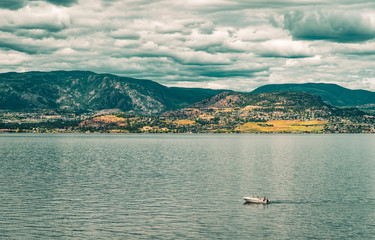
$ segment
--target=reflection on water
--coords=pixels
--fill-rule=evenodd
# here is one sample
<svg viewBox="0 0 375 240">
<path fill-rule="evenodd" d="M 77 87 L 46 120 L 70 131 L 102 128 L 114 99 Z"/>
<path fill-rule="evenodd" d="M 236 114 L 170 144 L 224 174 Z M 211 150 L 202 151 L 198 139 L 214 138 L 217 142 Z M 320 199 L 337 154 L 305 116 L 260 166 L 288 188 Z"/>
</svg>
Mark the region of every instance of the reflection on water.
<svg viewBox="0 0 375 240">
<path fill-rule="evenodd" d="M 165 239 L 188 238 L 201 239 L 266 237 L 270 239 L 333 238 L 344 239 L 359 238 L 369 239 L 374 236 L 375 208 L 375 164 L 373 160 L 375 141 L 374 135 L 177 135 L 106 135 L 94 134 L 90 135 L 72 134 L 63 135 L 41 134 L 2 134 L 0 138 L 0 223 L 0 239 L 61 238 L 73 238 L 106 239 L 114 238 L 137 239 L 160 238 Z M 267 196 L 272 204 L 244 204 L 242 197 L 249 195 Z"/>
</svg>

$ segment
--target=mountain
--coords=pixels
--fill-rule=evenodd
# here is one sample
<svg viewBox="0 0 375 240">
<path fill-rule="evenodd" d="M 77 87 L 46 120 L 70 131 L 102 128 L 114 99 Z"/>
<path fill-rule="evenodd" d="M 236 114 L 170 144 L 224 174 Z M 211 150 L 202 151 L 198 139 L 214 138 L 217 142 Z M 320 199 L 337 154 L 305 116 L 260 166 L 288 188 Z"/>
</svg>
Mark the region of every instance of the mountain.
<svg viewBox="0 0 375 240">
<path fill-rule="evenodd" d="M 252 93 L 277 92 L 281 91 L 290 92 L 306 92 L 311 94 L 316 95 L 321 97 L 323 101 L 331 105 L 339 107 L 352 107 L 356 106 L 363 109 L 369 108 L 367 109 L 375 108 L 375 92 L 368 91 L 364 90 L 351 90 L 340 86 L 335 84 L 315 83 L 307 83 L 303 84 L 274 84 L 262 86 L 254 90 Z"/>
<path fill-rule="evenodd" d="M 375 115 L 367 114 L 356 108 L 344 108 L 334 107 L 322 101 L 321 97 L 304 92 L 278 92 L 256 93 L 222 92 L 212 96 L 214 92 L 202 89 L 190 89 L 168 88 L 150 81 L 130 79 L 109 75 L 94 74 L 90 72 L 64 72 L 67 76 L 56 77 L 55 73 L 41 74 L 38 79 L 33 72 L 33 79 L 15 77 L 2 80 L 0 100 L 8 104 L 15 103 L 13 107 L 23 107 L 19 104 L 25 102 L 29 108 L 21 111 L 0 111 L 0 131 L 51 132 L 99 132 L 172 132 L 176 133 L 197 132 L 221 132 L 232 133 L 236 132 L 267 133 L 375 133 Z M 67 109 L 70 111 L 54 111 L 50 107 L 57 109 Z M 121 108 L 125 113 L 117 112 L 112 108 Z M 189 103 L 200 99 L 197 103 Z M 132 115 L 126 112 L 133 111 Z"/>
<path fill-rule="evenodd" d="M 375 93 L 362 90 L 351 90 L 332 84 L 294 84 L 268 85 L 255 89 L 252 93 L 288 91 L 290 93 L 276 94 L 244 94 L 229 92 L 218 94 L 224 90 L 167 87 L 149 80 L 143 80 L 107 74 L 98 74 L 86 71 L 55 71 L 51 72 L 0 73 L 0 110 L 21 111 L 34 112 L 39 109 L 65 110 L 69 112 L 91 112 L 109 109 L 120 109 L 121 111 L 144 115 L 159 114 L 168 111 L 172 111 L 192 105 L 196 107 L 213 102 L 218 106 L 224 104 L 243 106 L 248 105 L 260 106 L 264 107 L 267 103 L 269 108 L 273 105 L 278 109 L 286 104 L 291 108 L 310 108 L 310 104 L 322 104 L 319 97 L 303 94 L 295 94 L 295 92 L 306 92 L 320 97 L 326 103 L 336 106 L 355 106 L 366 107 L 370 110 L 375 107 Z M 228 96 L 227 100 L 220 98 Z"/>
<path fill-rule="evenodd" d="M 223 92 L 211 97 L 203 100 L 191 106 L 193 108 L 206 108 L 213 107 L 217 108 L 238 107 L 242 108 L 250 105 L 255 106 L 271 109 L 284 109 L 286 108 L 295 110 L 302 109 L 316 109 L 327 108 L 327 104 L 324 103 L 319 96 L 317 96 L 302 92 L 280 92 L 258 93 L 255 94 L 251 93 Z"/>
<path fill-rule="evenodd" d="M 97 74 L 93 72 L 83 71 L 55 71 L 51 72 L 0 73 L 0 109 L 9 110 L 23 110 L 28 111 L 38 109 L 61 109 L 78 112 L 93 111 L 105 109 L 119 109 L 126 112 L 131 111 L 140 114 L 157 114 L 168 110 L 172 110 L 187 106 L 201 100 L 221 92 L 220 90 L 189 88 L 170 88 L 149 80 L 142 80 L 108 74 Z"/>
<path fill-rule="evenodd" d="M 327 116 L 335 113 L 338 109 L 331 106 L 323 102 L 319 96 L 312 95 L 308 93 L 300 92 L 284 92 L 254 93 L 223 92 L 208 98 L 184 108 L 169 112 L 164 113 L 163 116 L 174 116 L 180 118 L 197 116 L 210 112 L 214 109 L 218 112 L 217 115 L 225 115 L 229 111 L 233 115 L 240 116 L 242 113 L 250 111 L 253 117 L 266 119 L 259 116 L 266 116 L 271 117 L 271 115 L 285 116 L 285 119 L 289 118 L 293 115 L 293 119 L 305 116 L 305 112 L 309 113 L 308 115 L 313 112 L 318 115 Z"/>
<path fill-rule="evenodd" d="M 353 133 L 362 132 L 374 132 L 374 116 L 365 114 L 365 113 L 355 108 L 342 108 L 334 107 L 323 102 L 321 98 L 318 96 L 303 92 L 277 92 L 255 93 L 223 92 L 201 101 L 188 107 L 174 111 L 162 113 L 162 116 L 166 122 L 176 123 L 180 127 L 180 131 L 202 132 L 265 132 L 269 133 L 274 132 L 315 132 L 313 133 L 349 132 Z M 181 126 L 185 124 L 189 126 Z"/>
<path fill-rule="evenodd" d="M 287 116 L 295 115 L 295 118 L 308 118 L 311 114 L 315 117 L 321 116 L 325 118 L 328 117 L 346 117 L 344 116 L 353 117 L 362 116 L 366 113 L 356 108 L 339 108 L 323 102 L 320 96 L 315 95 L 305 92 L 276 92 L 254 93 L 222 92 L 216 95 L 189 106 L 193 108 L 205 109 L 210 108 L 234 108 L 237 112 L 249 108 L 253 110 L 255 109 L 275 115 L 289 115 Z"/>
</svg>

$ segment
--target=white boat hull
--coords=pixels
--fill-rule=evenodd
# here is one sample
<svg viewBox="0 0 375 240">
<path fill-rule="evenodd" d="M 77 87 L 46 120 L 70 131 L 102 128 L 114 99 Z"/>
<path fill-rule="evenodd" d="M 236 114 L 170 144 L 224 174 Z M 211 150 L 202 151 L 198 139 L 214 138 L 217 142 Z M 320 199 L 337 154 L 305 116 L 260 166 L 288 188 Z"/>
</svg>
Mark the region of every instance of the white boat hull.
<svg viewBox="0 0 375 240">
<path fill-rule="evenodd" d="M 269 204 L 270 202 L 267 198 L 266 200 L 254 197 L 243 197 L 243 199 L 244 199 L 246 203 L 252 203 L 265 204 Z"/>
</svg>

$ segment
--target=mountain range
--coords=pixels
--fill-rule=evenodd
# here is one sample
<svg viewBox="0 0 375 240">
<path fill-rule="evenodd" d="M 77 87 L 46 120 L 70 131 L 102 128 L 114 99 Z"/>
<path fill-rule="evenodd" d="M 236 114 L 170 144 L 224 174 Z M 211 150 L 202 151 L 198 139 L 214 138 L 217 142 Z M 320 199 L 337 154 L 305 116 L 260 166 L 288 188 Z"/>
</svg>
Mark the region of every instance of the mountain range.
<svg viewBox="0 0 375 240">
<path fill-rule="evenodd" d="M 141 114 L 155 114 L 184 107 L 221 92 L 221 90 L 217 90 L 193 88 L 170 88 L 149 80 L 142 80 L 108 74 L 97 74 L 92 72 L 82 71 L 56 71 L 52 72 L 45 72 L 7 73 L 0 74 L 0 109 L 9 110 L 18 110 L 31 111 L 37 109 L 60 109 L 77 112 L 93 111 L 105 109 L 119 109 L 126 112 L 131 111 Z"/>
<path fill-rule="evenodd" d="M 224 91 L 220 90 L 189 88 L 168 87 L 149 80 L 143 80 L 107 74 L 101 74 L 85 71 L 55 71 L 51 72 L 33 72 L 17 73 L 13 72 L 0 74 L 0 109 L 15 111 L 32 111 L 36 109 L 57 109 L 77 112 L 96 111 L 106 109 L 119 109 L 125 112 L 147 115 L 160 114 L 167 111 L 172 111 L 192 105 L 203 104 L 198 102 L 212 97 Z M 258 88 L 251 93 L 253 94 L 271 92 L 306 92 L 320 97 L 325 103 L 339 107 L 357 107 L 370 111 L 375 111 L 375 92 L 360 90 L 352 90 L 333 84 L 307 83 L 305 84 L 289 84 L 267 85 Z M 273 100 L 268 99 L 271 105 Z M 303 104 L 301 101 L 295 104 Z"/>
<path fill-rule="evenodd" d="M 284 92 L 305 92 L 309 93 L 313 95 L 320 96 L 324 102 L 329 104 L 333 106 L 342 107 L 356 107 L 363 110 L 372 111 L 375 113 L 375 92 L 368 91 L 364 90 L 353 90 L 345 88 L 335 84 L 319 83 L 305 83 L 303 84 L 273 84 L 262 86 L 254 90 L 252 93 L 277 92 L 283 91 Z"/>
</svg>

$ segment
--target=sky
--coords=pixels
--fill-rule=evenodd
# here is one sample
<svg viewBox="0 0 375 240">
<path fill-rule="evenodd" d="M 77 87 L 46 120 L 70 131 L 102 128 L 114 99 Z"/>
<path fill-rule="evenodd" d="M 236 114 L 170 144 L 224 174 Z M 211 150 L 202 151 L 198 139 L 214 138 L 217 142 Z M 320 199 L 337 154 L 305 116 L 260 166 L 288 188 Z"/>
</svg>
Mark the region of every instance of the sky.
<svg viewBox="0 0 375 240">
<path fill-rule="evenodd" d="M 98 73 L 108 73 L 135 78 L 152 80 L 167 86 L 230 89 L 238 91 L 250 91 L 265 84 L 298 83 L 314 82 L 335 83 L 348 88 L 375 91 L 375 1 L 370 0 L 224 0 L 22 0 L 0 0 L 0 72 L 50 71 L 57 70 L 86 70 Z"/>
</svg>

